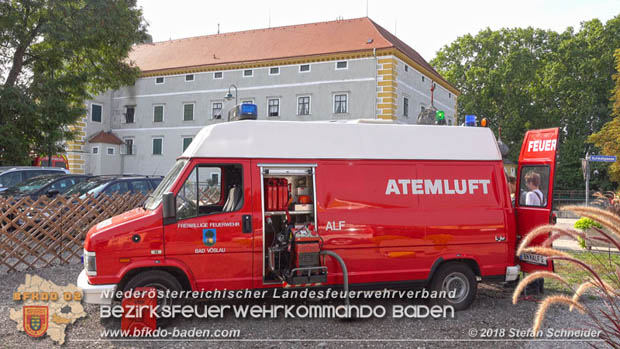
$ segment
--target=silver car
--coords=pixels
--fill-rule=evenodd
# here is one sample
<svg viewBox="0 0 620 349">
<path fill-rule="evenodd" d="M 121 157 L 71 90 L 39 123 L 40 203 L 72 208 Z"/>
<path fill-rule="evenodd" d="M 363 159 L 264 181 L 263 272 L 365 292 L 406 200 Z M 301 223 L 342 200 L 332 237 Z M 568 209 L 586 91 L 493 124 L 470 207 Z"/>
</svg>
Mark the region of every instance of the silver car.
<svg viewBox="0 0 620 349">
<path fill-rule="evenodd" d="M 67 169 L 56 167 L 47 167 L 25 166 L 0 166 L 0 193 L 10 187 L 36 176 L 48 174 L 67 174 L 71 173 Z"/>
</svg>

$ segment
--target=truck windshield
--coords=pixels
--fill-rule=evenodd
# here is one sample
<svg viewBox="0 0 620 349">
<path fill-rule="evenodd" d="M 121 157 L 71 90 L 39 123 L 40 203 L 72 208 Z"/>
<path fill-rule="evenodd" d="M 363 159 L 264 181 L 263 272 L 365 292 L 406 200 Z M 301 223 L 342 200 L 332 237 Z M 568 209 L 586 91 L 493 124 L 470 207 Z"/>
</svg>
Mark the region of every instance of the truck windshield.
<svg viewBox="0 0 620 349">
<path fill-rule="evenodd" d="M 162 200 L 163 194 L 170 191 L 177 178 L 188 161 L 189 160 L 184 159 L 178 160 L 169 173 L 165 176 L 161 182 L 145 203 L 144 208 L 148 210 L 153 210 L 158 207 Z"/>
</svg>

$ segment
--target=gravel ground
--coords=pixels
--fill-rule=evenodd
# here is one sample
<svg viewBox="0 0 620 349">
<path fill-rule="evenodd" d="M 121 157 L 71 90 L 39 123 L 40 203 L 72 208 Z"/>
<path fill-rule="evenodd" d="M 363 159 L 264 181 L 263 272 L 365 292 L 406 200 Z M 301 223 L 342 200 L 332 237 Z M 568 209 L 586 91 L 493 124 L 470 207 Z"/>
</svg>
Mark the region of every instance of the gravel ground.
<svg viewBox="0 0 620 349">
<path fill-rule="evenodd" d="M 240 340 L 200 341 L 161 340 L 151 341 L 115 341 L 100 338 L 100 330 L 119 328 L 121 321 L 103 320 L 99 319 L 99 307 L 91 305 L 84 306 L 88 315 L 67 328 L 65 347 L 73 348 L 142 347 L 265 347 L 376 347 L 388 345 L 395 347 L 458 347 L 489 348 L 494 347 L 583 348 L 586 342 L 553 340 L 497 341 L 482 340 L 477 336 L 485 329 L 511 329 L 526 330 L 530 328 L 537 304 L 532 301 L 522 301 L 515 305 L 510 302 L 511 292 L 498 286 L 481 285 L 476 300 L 470 309 L 456 313 L 455 319 L 393 319 L 388 311 L 386 318 L 344 321 L 336 319 L 286 319 L 282 317 L 274 319 L 238 319 L 231 314 L 223 319 L 179 319 L 172 326 L 182 329 L 240 329 Z M 15 330 L 16 323 L 8 318 L 9 309 L 17 306 L 12 300 L 12 293 L 25 280 L 25 273 L 4 274 L 0 283 L 0 347 L 12 348 L 25 347 L 29 348 L 50 347 L 55 344 L 47 337 L 35 339 Z M 576 312 L 569 312 L 564 306 L 555 306 L 548 311 L 544 328 L 565 329 L 586 329 L 585 317 Z M 32 272 L 59 285 L 74 284 L 81 269 L 81 264 L 38 269 Z M 367 305 L 383 305 L 390 309 L 393 305 L 408 304 L 406 300 L 364 300 Z M 256 302 L 271 304 L 304 304 L 303 300 L 283 302 L 279 300 L 253 301 L 235 301 L 235 304 L 252 304 Z M 474 338 L 468 335 L 472 328 L 479 332 Z M 601 301 L 589 300 L 591 306 Z M 603 342 L 597 342 L 595 346 L 604 346 Z"/>
</svg>

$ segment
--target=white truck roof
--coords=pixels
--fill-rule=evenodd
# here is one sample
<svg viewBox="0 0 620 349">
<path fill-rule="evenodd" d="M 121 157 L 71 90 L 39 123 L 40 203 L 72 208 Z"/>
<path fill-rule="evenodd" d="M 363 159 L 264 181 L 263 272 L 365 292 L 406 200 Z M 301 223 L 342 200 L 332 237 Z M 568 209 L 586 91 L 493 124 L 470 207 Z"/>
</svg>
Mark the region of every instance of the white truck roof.
<svg viewBox="0 0 620 349">
<path fill-rule="evenodd" d="M 381 123 L 359 120 L 344 122 L 332 122 L 326 121 L 312 122 L 251 120 L 246 120 L 214 124 L 204 127 L 197 135 L 181 157 L 186 158 L 262 158 L 285 159 L 409 159 L 432 160 L 502 160 L 495 137 L 490 129 L 481 127 L 410 125 L 390 123 Z"/>
</svg>

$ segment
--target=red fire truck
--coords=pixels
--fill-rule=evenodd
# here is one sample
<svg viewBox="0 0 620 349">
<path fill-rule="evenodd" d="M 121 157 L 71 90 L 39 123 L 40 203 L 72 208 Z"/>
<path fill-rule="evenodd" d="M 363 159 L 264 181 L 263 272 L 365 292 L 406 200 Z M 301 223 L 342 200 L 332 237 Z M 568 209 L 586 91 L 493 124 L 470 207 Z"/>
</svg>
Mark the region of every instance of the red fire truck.
<svg viewBox="0 0 620 349">
<path fill-rule="evenodd" d="M 144 206 L 101 222 L 88 232 L 84 245 L 84 268 L 77 281 L 87 303 L 110 304 L 109 291 L 148 287 L 173 290 L 226 290 L 322 286 L 337 287 L 346 285 L 378 289 L 428 287 L 434 290 L 455 291 L 456 296 L 445 301 L 457 310 L 466 308 L 474 301 L 478 281 L 512 281 L 523 271 L 553 268 L 552 262 L 539 255 L 514 256 L 517 243 L 534 226 L 550 223 L 558 129 L 529 131 L 526 135 L 519 162 L 516 201 L 513 207 L 497 142 L 489 128 L 386 124 L 375 121 L 321 122 L 299 122 L 245 120 L 206 126 L 194 139 Z"/>
<path fill-rule="evenodd" d="M 51 158 L 51 165 L 49 160 L 49 156 L 36 156 L 32 162 L 32 166 L 38 166 L 59 167 L 69 169 L 69 164 L 68 160 L 66 156 L 62 154 L 58 155 L 53 155 Z"/>
</svg>

